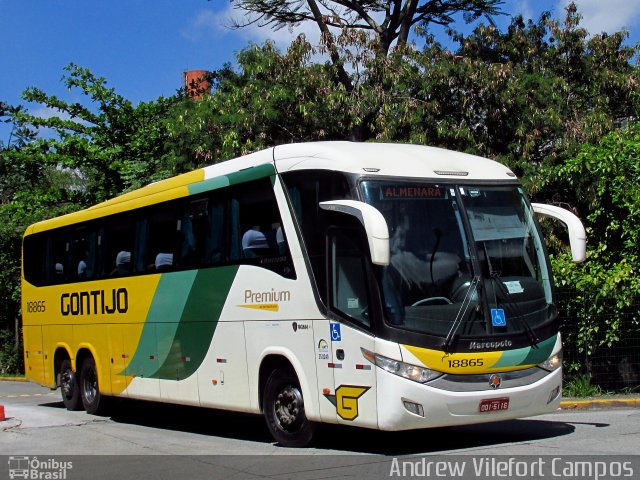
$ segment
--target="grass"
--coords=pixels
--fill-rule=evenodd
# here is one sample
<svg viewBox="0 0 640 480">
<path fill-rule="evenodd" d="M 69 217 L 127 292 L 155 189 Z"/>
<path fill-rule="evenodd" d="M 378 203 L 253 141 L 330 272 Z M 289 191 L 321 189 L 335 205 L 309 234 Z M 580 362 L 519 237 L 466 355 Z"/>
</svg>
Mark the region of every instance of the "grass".
<svg viewBox="0 0 640 480">
<path fill-rule="evenodd" d="M 563 396 L 568 397 L 590 397 L 603 395 L 604 393 L 601 387 L 592 383 L 591 375 L 587 374 L 582 374 L 570 378 L 563 387 Z"/>
</svg>

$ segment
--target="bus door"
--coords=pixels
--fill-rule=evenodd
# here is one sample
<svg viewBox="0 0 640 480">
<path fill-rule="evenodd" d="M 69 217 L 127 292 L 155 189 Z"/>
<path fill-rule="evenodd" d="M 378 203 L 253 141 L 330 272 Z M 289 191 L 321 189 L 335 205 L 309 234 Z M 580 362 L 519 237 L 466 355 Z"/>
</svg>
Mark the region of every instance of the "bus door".
<svg viewBox="0 0 640 480">
<path fill-rule="evenodd" d="M 28 379 L 41 383 L 45 383 L 45 373 L 43 347 L 42 329 L 40 325 L 23 325 L 23 337 L 25 356 L 25 371 Z"/>
<path fill-rule="evenodd" d="M 377 427 L 376 394 L 376 374 L 374 366 L 363 357 L 362 348 L 374 352 L 374 337 L 371 333 L 370 291 L 363 252 L 368 252 L 358 229 L 341 229 L 331 229 L 328 236 L 329 272 L 329 301 L 332 312 L 344 321 L 330 321 L 329 326 L 330 345 L 332 358 L 330 366 L 333 368 L 334 390 L 331 395 L 324 396 L 335 405 L 338 423 L 353 424 L 373 427 Z"/>
<path fill-rule="evenodd" d="M 124 351 L 123 330 L 123 325 L 119 324 L 110 324 L 106 326 L 109 355 L 109 362 L 108 364 L 110 369 L 109 373 L 111 384 L 111 392 L 116 395 L 126 395 L 127 381 L 126 370 L 126 366 L 128 362 L 128 354 Z"/>
</svg>

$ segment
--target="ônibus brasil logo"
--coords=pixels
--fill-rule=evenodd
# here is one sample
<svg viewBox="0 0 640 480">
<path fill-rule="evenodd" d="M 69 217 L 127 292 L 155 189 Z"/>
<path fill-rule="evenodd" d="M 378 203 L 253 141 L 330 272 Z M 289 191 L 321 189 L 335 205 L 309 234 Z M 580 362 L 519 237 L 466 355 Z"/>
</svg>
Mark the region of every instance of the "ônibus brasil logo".
<svg viewBox="0 0 640 480">
<path fill-rule="evenodd" d="M 73 469 L 72 462 L 68 461 L 60 461 L 52 458 L 42 459 L 38 459 L 38 457 L 18 456 L 10 456 L 8 460 L 9 476 L 11 480 L 20 478 L 24 479 L 43 480 L 63 480 L 67 479 L 67 471 Z"/>
</svg>

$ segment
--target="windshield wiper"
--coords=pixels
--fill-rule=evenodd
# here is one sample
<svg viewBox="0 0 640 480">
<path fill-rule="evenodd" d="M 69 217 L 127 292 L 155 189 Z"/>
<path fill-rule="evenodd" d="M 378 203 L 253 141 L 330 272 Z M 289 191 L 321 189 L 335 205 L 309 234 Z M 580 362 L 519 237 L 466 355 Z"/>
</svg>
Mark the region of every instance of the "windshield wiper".
<svg viewBox="0 0 640 480">
<path fill-rule="evenodd" d="M 518 323 L 520 329 L 524 330 L 532 347 L 536 347 L 540 340 L 532 329 L 528 322 L 526 321 L 518 304 L 511 299 L 511 295 L 502 281 L 500 277 L 500 272 L 493 269 L 490 256 L 486 245 L 483 241 L 483 246 L 487 263 L 489 268 L 489 275 L 494 291 L 494 303 L 498 308 L 498 297 L 496 294 L 496 287 L 500 291 L 503 301 L 500 302 L 508 307 L 514 321 Z"/>
<path fill-rule="evenodd" d="M 497 285 L 504 301 L 500 302 L 506 306 L 507 306 L 513 316 L 512 319 L 516 321 L 520 328 L 524 330 L 532 347 L 535 347 L 540 341 L 539 339 L 525 318 L 518 304 L 510 299 L 510 294 L 504 284 L 501 280 L 499 272 L 495 271 L 490 272 L 490 277 L 495 289 Z M 496 300 L 496 307 L 498 306 L 497 299 Z"/>
<path fill-rule="evenodd" d="M 478 288 L 480 281 L 480 277 L 476 274 L 472 279 L 469 287 L 466 293 L 461 306 L 443 344 L 443 350 L 448 353 L 450 348 L 457 337 L 457 332 L 460 326 L 465 320 L 467 317 L 467 313 L 473 299 L 474 295 Z"/>
</svg>

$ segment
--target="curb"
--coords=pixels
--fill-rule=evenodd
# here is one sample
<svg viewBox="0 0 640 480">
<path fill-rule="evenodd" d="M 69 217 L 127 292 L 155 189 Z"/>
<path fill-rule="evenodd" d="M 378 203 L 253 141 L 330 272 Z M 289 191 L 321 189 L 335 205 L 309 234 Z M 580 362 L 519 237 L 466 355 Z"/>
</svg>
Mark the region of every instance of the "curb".
<svg viewBox="0 0 640 480">
<path fill-rule="evenodd" d="M 24 377 L 6 377 L 0 376 L 0 381 L 9 381 L 24 382 L 28 382 L 28 380 Z"/>
<path fill-rule="evenodd" d="M 640 408 L 640 398 L 616 398 L 614 399 L 599 399 L 577 400 L 562 400 L 559 407 L 563 410 L 592 410 L 612 408 Z"/>
</svg>

